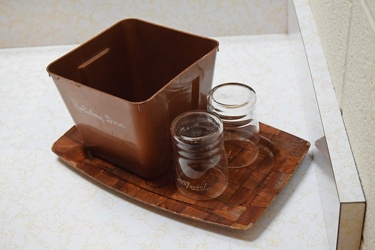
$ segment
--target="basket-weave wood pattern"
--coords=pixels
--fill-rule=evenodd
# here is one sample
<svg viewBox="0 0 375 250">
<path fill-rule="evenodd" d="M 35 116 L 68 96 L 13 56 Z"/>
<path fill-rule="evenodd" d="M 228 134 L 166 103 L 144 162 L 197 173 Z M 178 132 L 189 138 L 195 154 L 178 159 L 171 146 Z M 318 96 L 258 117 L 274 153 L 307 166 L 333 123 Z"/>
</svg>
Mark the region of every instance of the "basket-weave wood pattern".
<svg viewBox="0 0 375 250">
<path fill-rule="evenodd" d="M 86 152 L 79 133 L 74 126 L 53 144 L 52 151 L 71 166 L 99 183 L 115 190 L 122 194 L 147 204 L 182 216 L 201 221 L 235 229 L 248 229 L 257 221 L 274 199 L 285 186 L 311 146 L 309 142 L 267 125 L 260 123 L 260 129 L 262 138 L 259 155 L 256 161 L 248 167 L 237 169 L 229 169 L 229 185 L 222 195 L 212 200 L 206 201 L 194 201 L 182 195 L 177 189 L 173 180 L 173 176 L 170 171 L 155 179 L 144 179 L 118 167 L 95 157 Z"/>
</svg>

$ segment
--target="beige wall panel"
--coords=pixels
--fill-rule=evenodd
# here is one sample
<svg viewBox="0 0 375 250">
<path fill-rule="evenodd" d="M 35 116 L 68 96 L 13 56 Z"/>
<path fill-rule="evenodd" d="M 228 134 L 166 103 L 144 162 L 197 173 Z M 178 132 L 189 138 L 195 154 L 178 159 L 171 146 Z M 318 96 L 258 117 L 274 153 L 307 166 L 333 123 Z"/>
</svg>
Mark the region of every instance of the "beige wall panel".
<svg viewBox="0 0 375 250">
<path fill-rule="evenodd" d="M 310 2 L 314 15 L 325 55 L 328 62 L 330 72 L 340 106 L 342 102 L 342 91 L 344 87 L 344 78 L 345 62 L 347 43 L 348 32 L 350 16 L 350 12 L 351 0 L 338 0 L 334 1 L 330 0 L 318 1 L 314 0 L 310 0 Z"/>
<path fill-rule="evenodd" d="M 367 203 L 367 210 L 365 222 L 363 246 L 367 249 L 372 249 L 375 245 L 375 186 L 374 184 L 375 176 L 375 111 L 375 27 L 374 22 L 364 1 L 353 1 L 353 13 L 351 23 L 350 37 L 348 47 L 348 57 L 346 78 L 347 82 L 344 90 L 343 101 L 343 115 L 354 155 L 366 197 Z"/>
</svg>

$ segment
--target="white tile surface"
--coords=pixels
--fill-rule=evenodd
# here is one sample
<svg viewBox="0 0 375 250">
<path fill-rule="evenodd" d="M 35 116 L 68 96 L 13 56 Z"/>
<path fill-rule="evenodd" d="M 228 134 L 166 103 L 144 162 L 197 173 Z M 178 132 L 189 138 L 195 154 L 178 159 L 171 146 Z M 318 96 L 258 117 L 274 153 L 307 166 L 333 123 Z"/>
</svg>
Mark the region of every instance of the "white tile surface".
<svg viewBox="0 0 375 250">
<path fill-rule="evenodd" d="M 156 249 L 167 248 L 189 249 L 193 248 L 204 249 L 263 249 L 298 249 L 302 246 L 312 249 L 327 249 L 327 238 L 314 169 L 314 164 L 308 155 L 287 186 L 252 229 L 245 231 L 234 231 L 218 228 L 175 216 L 143 205 L 103 189 L 75 172 L 60 162 L 50 150 L 51 144 L 73 124 L 55 87 L 45 70 L 47 64 L 74 47 L 71 46 L 22 49 L 5 49 L 0 51 L 0 77 L 2 81 L 0 87 L 1 113 L 0 150 L 7 153 L 1 159 L 0 177 L 2 175 L 0 201 L 0 235 L 0 246 L 7 248 L 22 248 L 26 249 L 39 248 L 116 248 Z M 300 105 L 300 99 L 291 62 L 290 51 L 286 35 L 268 35 L 264 36 L 234 37 L 218 38 L 220 44 L 215 73 L 214 84 L 225 81 L 240 81 L 251 84 L 257 91 L 259 98 L 259 116 L 261 121 L 305 138 L 307 134 Z"/>
</svg>

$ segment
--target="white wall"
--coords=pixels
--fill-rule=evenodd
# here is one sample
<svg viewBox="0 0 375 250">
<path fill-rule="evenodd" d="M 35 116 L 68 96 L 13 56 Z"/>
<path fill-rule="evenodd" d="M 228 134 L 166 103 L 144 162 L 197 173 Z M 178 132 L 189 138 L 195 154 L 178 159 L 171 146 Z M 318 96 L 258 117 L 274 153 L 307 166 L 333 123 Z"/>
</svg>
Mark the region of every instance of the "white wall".
<svg viewBox="0 0 375 250">
<path fill-rule="evenodd" d="M 365 219 L 363 249 L 374 249 L 375 245 L 375 125 L 375 21 L 375 1 L 369 0 L 310 0 L 315 19 L 336 91 L 337 97 L 341 107 L 345 124 L 354 155 L 367 202 L 367 210 Z"/>
<path fill-rule="evenodd" d="M 107 1 L 95 0 L 86 1 L 81 0 L 48 1 L 36 0 L 1 0 L 0 5 L 0 47 L 14 47 L 68 44 L 80 44 L 116 22 L 126 18 L 134 17 L 205 36 L 246 35 L 264 33 L 285 33 L 287 28 L 286 21 L 286 1 L 258 0 L 249 1 L 245 0 L 217 0 L 213 1 L 197 0 L 182 1 L 170 0 L 111 0 Z"/>
</svg>

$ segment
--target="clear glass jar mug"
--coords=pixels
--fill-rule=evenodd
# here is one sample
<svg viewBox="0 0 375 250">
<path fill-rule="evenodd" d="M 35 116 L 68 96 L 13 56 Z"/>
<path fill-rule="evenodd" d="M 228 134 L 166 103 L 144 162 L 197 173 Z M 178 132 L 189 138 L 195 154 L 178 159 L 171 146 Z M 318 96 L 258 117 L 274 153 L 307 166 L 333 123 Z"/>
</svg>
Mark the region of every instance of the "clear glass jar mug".
<svg viewBox="0 0 375 250">
<path fill-rule="evenodd" d="M 256 100 L 257 100 L 255 91 L 247 85 L 240 83 L 224 83 L 215 87 L 209 92 L 208 97 L 207 109 L 221 118 L 224 128 L 224 142 L 229 168 L 239 168 L 249 166 L 257 158 L 259 151 L 259 142 L 260 138 L 259 125 L 256 114 Z"/>
<path fill-rule="evenodd" d="M 176 172 L 176 184 L 179 191 L 188 197 L 197 200 L 206 200 L 218 197 L 226 188 L 228 184 L 228 168 L 223 140 L 223 124 L 219 117 L 205 111 L 189 111 L 175 118 L 171 125 L 171 132 L 173 144 L 173 160 Z"/>
</svg>

